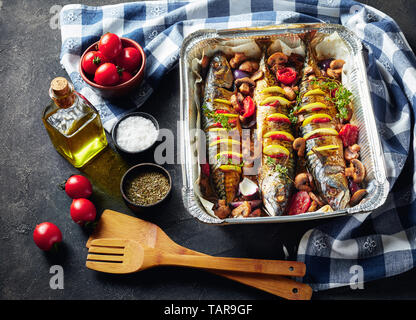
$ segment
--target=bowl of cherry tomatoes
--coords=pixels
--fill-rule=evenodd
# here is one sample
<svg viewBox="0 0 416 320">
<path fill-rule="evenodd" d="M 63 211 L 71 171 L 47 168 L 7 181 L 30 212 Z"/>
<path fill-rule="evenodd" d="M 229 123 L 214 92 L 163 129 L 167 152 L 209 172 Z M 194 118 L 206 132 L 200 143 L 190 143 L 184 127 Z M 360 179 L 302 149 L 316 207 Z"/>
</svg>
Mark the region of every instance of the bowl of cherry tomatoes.
<svg viewBox="0 0 416 320">
<path fill-rule="evenodd" d="M 130 92 L 140 84 L 144 77 L 146 61 L 146 56 L 141 46 L 135 41 L 129 38 L 119 37 L 115 34 L 111 33 L 106 33 L 98 41 L 87 48 L 81 57 L 79 67 L 79 71 L 84 81 L 95 91 L 103 97 L 108 98 L 120 97 L 125 95 Z"/>
</svg>

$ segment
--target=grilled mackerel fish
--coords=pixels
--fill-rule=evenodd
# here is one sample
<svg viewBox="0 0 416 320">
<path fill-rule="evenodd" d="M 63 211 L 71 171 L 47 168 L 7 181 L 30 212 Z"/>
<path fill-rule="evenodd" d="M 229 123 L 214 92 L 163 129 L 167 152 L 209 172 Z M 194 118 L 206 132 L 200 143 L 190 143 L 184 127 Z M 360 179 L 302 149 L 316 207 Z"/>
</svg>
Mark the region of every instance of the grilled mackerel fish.
<svg viewBox="0 0 416 320">
<path fill-rule="evenodd" d="M 305 154 L 307 166 L 314 179 L 315 184 L 321 197 L 335 210 L 346 208 L 350 200 L 350 194 L 348 186 L 348 182 L 344 172 L 346 166 L 343 153 L 343 145 L 336 129 L 337 121 L 337 110 L 334 104 L 331 100 L 331 92 L 323 84 L 328 81 L 334 81 L 322 75 L 318 67 L 314 52 L 309 43 L 307 43 L 307 55 L 305 69 L 308 68 L 309 72 L 303 74 L 302 81 L 300 85 L 300 102 L 294 114 L 298 117 L 298 123 L 300 136 L 306 140 L 306 147 Z M 310 75 L 315 75 L 315 79 L 309 79 Z"/>
<path fill-rule="evenodd" d="M 207 139 L 208 162 L 210 166 L 211 176 L 211 182 L 219 200 L 224 200 L 228 203 L 232 202 L 236 195 L 242 172 L 241 165 L 242 161 L 241 144 L 241 129 L 238 114 L 231 105 L 230 100 L 234 79 L 231 68 L 224 54 L 218 52 L 211 59 L 205 83 L 204 94 L 204 99 L 202 107 L 202 123 Z"/>
<path fill-rule="evenodd" d="M 262 146 L 262 156 L 261 166 L 259 170 L 258 179 L 259 187 L 261 191 L 264 206 L 268 214 L 272 216 L 278 216 L 284 214 L 288 205 L 290 195 L 293 185 L 295 163 L 292 146 L 294 138 L 291 126 L 291 122 L 288 117 L 289 111 L 289 101 L 283 97 L 284 93 L 283 89 L 277 85 L 275 77 L 268 68 L 266 54 L 264 54 L 260 62 L 260 69 L 264 74 L 263 78 L 257 81 L 254 93 L 254 97 L 257 107 L 257 137 L 260 141 Z"/>
</svg>

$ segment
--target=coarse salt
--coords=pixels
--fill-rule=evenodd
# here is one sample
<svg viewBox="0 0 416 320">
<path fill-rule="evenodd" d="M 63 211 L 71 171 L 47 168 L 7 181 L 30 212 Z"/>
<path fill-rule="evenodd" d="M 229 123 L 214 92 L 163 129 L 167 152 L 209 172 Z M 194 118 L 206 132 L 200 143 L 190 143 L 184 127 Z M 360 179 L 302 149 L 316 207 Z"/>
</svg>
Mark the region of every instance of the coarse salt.
<svg viewBox="0 0 416 320">
<path fill-rule="evenodd" d="M 146 149 L 152 145 L 156 140 L 158 136 L 158 131 L 152 121 L 143 117 L 139 116 L 130 116 L 120 122 L 117 129 L 116 139 L 119 146 L 126 151 L 131 152 L 138 152 Z"/>
</svg>

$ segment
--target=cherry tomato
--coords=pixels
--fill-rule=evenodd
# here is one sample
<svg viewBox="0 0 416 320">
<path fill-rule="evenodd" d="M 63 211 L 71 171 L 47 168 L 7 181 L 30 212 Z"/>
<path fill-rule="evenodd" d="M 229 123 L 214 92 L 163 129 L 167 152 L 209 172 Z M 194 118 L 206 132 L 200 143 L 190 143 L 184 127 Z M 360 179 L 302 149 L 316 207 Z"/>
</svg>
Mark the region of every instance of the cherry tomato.
<svg viewBox="0 0 416 320">
<path fill-rule="evenodd" d="M 116 65 L 122 68 L 127 71 L 132 72 L 139 68 L 140 67 L 142 58 L 140 52 L 136 48 L 130 47 L 126 47 L 128 48 L 123 48 L 121 52 L 116 58 Z"/>
<path fill-rule="evenodd" d="M 74 199 L 79 198 L 87 198 L 91 196 L 93 189 L 92 191 L 92 186 L 89 180 L 85 177 L 81 175 L 73 175 L 66 181 L 65 186 L 65 192 L 66 192 L 68 196 Z"/>
<path fill-rule="evenodd" d="M 297 73 L 293 68 L 287 67 L 285 68 L 279 69 L 276 74 L 276 76 L 280 82 L 281 82 L 284 84 L 289 85 L 293 83 L 296 79 L 297 77 Z"/>
<path fill-rule="evenodd" d="M 248 96 L 243 100 L 244 114 L 242 115 L 244 118 L 248 118 L 250 117 L 254 114 L 255 110 L 255 104 L 253 100 L 250 96 Z"/>
<path fill-rule="evenodd" d="M 103 63 L 107 62 L 107 60 L 104 56 L 100 51 L 91 51 L 87 53 L 86 53 L 81 63 L 82 69 L 87 73 L 91 75 L 93 75 L 98 67 Z"/>
<path fill-rule="evenodd" d="M 121 53 L 122 49 L 122 43 L 120 39 L 116 34 L 110 33 L 105 33 L 100 39 L 98 46 L 99 51 L 101 51 L 108 60 L 114 59 L 115 58 Z"/>
<path fill-rule="evenodd" d="M 39 223 L 35 228 L 33 235 L 33 239 L 35 243 L 41 250 L 48 251 L 62 241 L 62 234 L 59 228 L 55 224 L 48 222 Z"/>
<path fill-rule="evenodd" d="M 119 75 L 117 67 L 112 63 L 105 63 L 98 67 L 98 68 L 95 73 L 94 80 L 97 84 L 105 86 L 111 86 L 116 84 L 119 83 L 120 79 L 120 75 Z"/>
<path fill-rule="evenodd" d="M 311 199 L 307 191 L 298 191 L 293 197 L 290 203 L 288 215 L 295 215 L 307 212 L 311 204 Z"/>
<path fill-rule="evenodd" d="M 120 82 L 119 82 L 120 84 L 128 81 L 133 77 L 130 73 L 126 71 L 122 71 L 120 78 Z"/>
<path fill-rule="evenodd" d="M 96 217 L 96 209 L 94 205 L 90 200 L 84 198 L 80 198 L 78 199 L 74 199 L 70 207 L 70 214 L 73 221 L 80 225 L 84 225 L 85 223 L 94 221 Z"/>
</svg>

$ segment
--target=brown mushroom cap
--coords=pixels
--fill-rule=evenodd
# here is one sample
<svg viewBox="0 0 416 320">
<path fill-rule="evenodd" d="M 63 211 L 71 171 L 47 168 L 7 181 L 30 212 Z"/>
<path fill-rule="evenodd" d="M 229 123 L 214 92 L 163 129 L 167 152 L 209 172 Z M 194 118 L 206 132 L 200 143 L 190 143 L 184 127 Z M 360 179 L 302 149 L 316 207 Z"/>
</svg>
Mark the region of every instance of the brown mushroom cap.
<svg viewBox="0 0 416 320">
<path fill-rule="evenodd" d="M 245 83 L 249 84 L 252 88 L 253 87 L 255 86 L 255 82 L 251 79 L 248 77 L 242 77 L 244 78 L 237 79 L 235 80 L 235 84 L 238 88 L 241 84 Z"/>
<path fill-rule="evenodd" d="M 286 64 L 288 60 L 288 57 L 283 53 L 281 52 L 277 52 L 273 54 L 268 58 L 267 63 L 270 66 L 276 65 Z"/>
<path fill-rule="evenodd" d="M 296 138 L 293 143 L 293 149 L 297 151 L 298 151 L 298 155 L 299 157 L 303 157 L 305 153 L 306 144 L 306 140 L 303 138 Z"/>
<path fill-rule="evenodd" d="M 354 159 L 358 159 L 359 155 L 360 147 L 358 144 L 354 144 L 354 145 L 348 147 L 344 152 L 344 156 L 345 160 L 350 161 Z"/>
<path fill-rule="evenodd" d="M 354 172 L 352 177 L 354 182 L 356 183 L 360 183 L 364 180 L 366 171 L 365 172 L 365 168 L 361 162 L 357 159 L 352 159 L 351 162 L 351 166 L 355 167 L 354 168 Z"/>
<path fill-rule="evenodd" d="M 295 184 L 296 189 L 298 189 L 300 191 L 305 191 L 309 192 L 313 190 L 313 178 L 311 174 L 305 172 L 303 173 L 299 173 L 295 178 L 294 184 Z"/>
<path fill-rule="evenodd" d="M 359 189 L 353 194 L 350 200 L 350 206 L 354 206 L 358 204 L 367 194 L 367 190 L 365 189 Z"/>
</svg>

